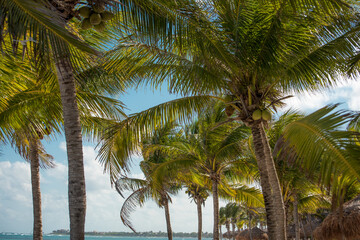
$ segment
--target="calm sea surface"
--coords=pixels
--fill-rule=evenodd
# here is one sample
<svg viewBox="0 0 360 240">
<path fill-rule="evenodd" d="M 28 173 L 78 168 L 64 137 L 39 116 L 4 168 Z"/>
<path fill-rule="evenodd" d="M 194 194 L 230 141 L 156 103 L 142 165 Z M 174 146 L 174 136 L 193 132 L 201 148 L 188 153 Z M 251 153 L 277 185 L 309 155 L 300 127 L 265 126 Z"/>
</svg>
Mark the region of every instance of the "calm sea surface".
<svg viewBox="0 0 360 240">
<path fill-rule="evenodd" d="M 115 239 L 124 240 L 165 240 L 168 238 L 152 237 L 154 238 L 138 237 L 119 237 L 99 236 L 85 236 L 85 240 L 117 240 Z M 22 240 L 32 240 L 32 235 L 22 235 L 24 234 L 18 235 L 8 235 L 0 234 L 0 239 L 3 240 L 15 240 L 13 239 Z M 43 238 L 45 240 L 68 240 L 70 236 L 50 235 L 44 235 Z M 198 238 L 176 238 L 175 236 L 174 240 L 194 240 Z M 205 240 L 210 240 L 210 238 L 202 238 Z"/>
</svg>

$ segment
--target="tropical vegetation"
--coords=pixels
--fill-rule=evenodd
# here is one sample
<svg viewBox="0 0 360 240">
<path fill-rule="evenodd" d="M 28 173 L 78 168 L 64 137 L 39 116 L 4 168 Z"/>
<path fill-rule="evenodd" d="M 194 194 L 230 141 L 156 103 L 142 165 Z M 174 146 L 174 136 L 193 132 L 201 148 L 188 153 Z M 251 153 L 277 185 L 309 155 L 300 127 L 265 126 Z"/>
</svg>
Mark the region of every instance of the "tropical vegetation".
<svg viewBox="0 0 360 240">
<path fill-rule="evenodd" d="M 266 227 L 269 240 L 287 240 L 287 226 L 293 225 L 296 239 L 300 239 L 302 216 L 310 220 L 342 207 L 344 203 L 359 194 L 360 165 L 359 124 L 359 113 L 343 110 L 336 104 L 326 106 L 310 114 L 289 111 L 275 118 L 271 116 L 284 106 L 284 101 L 296 92 L 321 91 L 336 84 L 343 78 L 357 76 L 359 61 L 359 7 L 357 2 L 342 0 L 248 0 L 244 1 L 228 0 L 83 0 L 0 0 L 0 48 L 3 58 L 0 63 L 0 88 L 3 98 L 0 102 L 0 140 L 10 144 L 26 159 L 31 162 L 34 203 L 34 239 L 42 239 L 39 176 L 39 165 L 52 166 L 51 158 L 42 147 L 41 138 L 52 139 L 57 133 L 65 132 L 69 171 L 68 176 L 70 239 L 84 239 L 86 200 L 82 143 L 84 135 L 98 142 L 99 160 L 120 195 L 132 191 L 123 204 L 120 215 L 124 224 L 135 232 L 129 213 L 149 199 L 153 199 L 165 211 L 168 239 L 173 237 L 170 216 L 171 195 L 176 195 L 183 187 L 197 206 L 198 218 L 198 239 L 202 239 L 202 206 L 211 194 L 213 201 L 213 239 L 221 239 L 219 229 L 224 224 L 230 237 L 235 239 L 236 229 L 247 227 L 252 239 L 252 226 Z M 158 88 L 167 85 L 168 91 L 181 97 L 129 116 L 123 113 L 124 104 L 112 97 L 125 93 L 131 87 L 147 87 Z M 131 156 L 140 154 L 144 159 L 140 164 L 145 179 L 129 178 Z M 219 198 L 229 203 L 220 209 Z"/>
</svg>

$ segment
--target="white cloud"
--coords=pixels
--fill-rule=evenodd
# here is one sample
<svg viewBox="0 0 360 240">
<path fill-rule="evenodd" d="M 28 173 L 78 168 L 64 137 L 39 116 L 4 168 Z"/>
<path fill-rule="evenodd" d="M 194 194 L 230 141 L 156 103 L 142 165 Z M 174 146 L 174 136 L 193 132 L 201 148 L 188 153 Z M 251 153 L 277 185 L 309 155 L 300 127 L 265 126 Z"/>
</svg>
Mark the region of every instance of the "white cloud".
<svg viewBox="0 0 360 240">
<path fill-rule="evenodd" d="M 66 147 L 66 142 L 64 141 L 62 142 L 60 142 L 59 147 L 59 148 L 65 152 L 66 152 L 67 146 Z"/>
<path fill-rule="evenodd" d="M 285 100 L 286 105 L 285 109 L 291 108 L 305 112 L 308 112 L 316 110 L 329 104 L 340 103 L 344 103 L 342 108 L 347 108 L 353 110 L 360 111 L 360 81 L 348 80 L 346 81 L 344 80 L 336 86 L 332 88 L 327 90 L 310 93 L 309 92 L 303 93 L 291 93 L 288 95 L 294 95 L 294 97 Z"/>
<path fill-rule="evenodd" d="M 97 153 L 92 146 L 84 146 L 84 160 L 87 197 L 86 231 L 131 231 L 122 224 L 119 214 L 124 200 L 111 186 L 108 175 L 103 173 L 103 167 L 95 160 Z M 23 161 L 5 161 L 0 163 L 0 215 L 0 232 L 5 231 L 22 232 L 27 233 L 32 231 L 32 210 L 30 176 L 30 168 L 29 164 Z M 69 229 L 67 189 L 67 178 L 68 170 L 67 165 L 59 163 L 59 159 L 55 159 L 56 163 L 56 168 L 42 171 L 41 181 L 42 197 L 43 228 L 45 233 L 51 232 L 56 229 Z M 191 203 L 186 194 L 182 191 L 178 195 L 173 197 L 173 202 L 170 206 L 171 221 L 174 232 L 181 232 L 197 231 L 197 215 L 195 203 Z M 158 207 L 153 201 L 149 200 L 142 208 L 137 208 L 131 215 L 135 229 L 139 231 L 166 231 L 166 226 L 164 213 L 164 209 Z M 203 231 L 211 232 L 213 225 L 213 218 L 212 201 L 211 197 L 206 201 L 206 206 L 203 210 Z M 144 178 L 143 173 L 136 171 L 129 174 L 129 177 L 140 178 Z M 61 143 L 56 146 L 64 151 L 65 144 Z M 139 157 L 134 162 L 134 165 L 141 161 Z M 125 197 L 129 196 L 130 192 L 126 192 Z"/>
<path fill-rule="evenodd" d="M 14 162 L 4 161 L 0 163 L 0 203 L 1 201 L 0 210 L 0 231 L 17 231 L 18 226 L 24 226 L 24 232 L 30 232 L 31 228 L 27 227 L 29 219 L 31 220 L 32 216 L 32 210 L 30 178 L 30 165 L 24 161 Z"/>
</svg>

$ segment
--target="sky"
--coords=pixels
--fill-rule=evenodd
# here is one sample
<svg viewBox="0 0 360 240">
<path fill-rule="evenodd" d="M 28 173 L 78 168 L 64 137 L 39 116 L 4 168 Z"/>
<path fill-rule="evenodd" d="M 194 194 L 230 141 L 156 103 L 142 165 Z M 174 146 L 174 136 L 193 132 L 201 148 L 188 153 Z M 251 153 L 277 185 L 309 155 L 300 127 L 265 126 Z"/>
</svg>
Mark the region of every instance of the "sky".
<svg viewBox="0 0 360 240">
<path fill-rule="evenodd" d="M 30 165 L 14 152 L 10 147 L 2 145 L 0 149 L 0 232 L 32 233 L 32 203 L 30 173 Z M 124 199 L 111 187 L 108 175 L 103 173 L 103 169 L 96 160 L 97 152 L 93 143 L 84 142 L 84 156 L 87 197 L 86 231 L 131 231 L 122 224 L 119 215 Z M 58 229 L 69 229 L 69 224 L 67 194 L 67 164 L 65 139 L 60 135 L 56 142 L 43 142 L 48 153 L 54 156 L 56 167 L 52 169 L 41 170 L 42 211 L 43 219 L 43 232 L 48 233 Z M 341 108 L 360 111 L 360 82 L 350 81 L 344 82 L 336 87 L 322 93 L 309 93 L 297 94 L 292 98 L 286 100 L 287 106 L 283 111 L 290 107 L 309 113 L 331 103 L 342 103 Z M 183 191 L 174 197 L 170 209 L 173 232 L 197 232 L 197 222 L 196 205 L 189 198 Z M 157 207 L 154 202 L 149 201 L 141 208 L 132 213 L 131 218 L 137 231 L 166 231 L 164 210 Z M 130 112 L 137 112 L 147 108 L 175 98 L 164 91 L 159 91 L 131 90 L 126 95 L 119 98 L 128 106 Z M 212 232 L 212 201 L 211 196 L 207 201 L 203 213 L 203 232 Z M 138 165 L 142 157 L 136 157 L 133 162 L 133 166 L 130 177 L 143 177 Z M 221 201 L 221 206 L 225 206 L 225 202 Z M 131 193 L 127 192 L 126 197 Z"/>
</svg>

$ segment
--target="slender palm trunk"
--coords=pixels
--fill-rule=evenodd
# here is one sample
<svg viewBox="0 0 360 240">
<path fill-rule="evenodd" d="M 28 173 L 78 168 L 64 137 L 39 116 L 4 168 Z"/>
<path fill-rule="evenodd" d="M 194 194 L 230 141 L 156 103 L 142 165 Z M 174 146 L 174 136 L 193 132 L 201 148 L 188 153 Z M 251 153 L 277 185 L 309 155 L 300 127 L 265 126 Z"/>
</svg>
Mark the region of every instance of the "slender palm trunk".
<svg viewBox="0 0 360 240">
<path fill-rule="evenodd" d="M 34 138 L 30 140 L 29 148 L 30 152 L 31 175 L 32 190 L 33 204 L 33 213 L 34 217 L 33 228 L 33 239 L 36 240 L 41 240 L 43 239 L 42 232 L 41 202 L 40 181 L 39 162 L 38 141 L 40 140 Z"/>
<path fill-rule="evenodd" d="M 235 230 L 236 232 L 235 228 L 235 224 L 236 223 L 232 222 L 232 234 L 233 240 L 235 240 L 236 235 L 235 237 Z"/>
<path fill-rule="evenodd" d="M 285 209 L 281 190 L 274 162 L 272 156 L 271 151 L 267 137 L 264 128 L 262 121 L 251 126 L 256 157 L 260 175 L 261 184 L 264 200 L 266 211 L 268 231 L 269 240 L 286 240 L 286 222 Z"/>
<path fill-rule="evenodd" d="M 250 240 L 253 240 L 252 233 L 252 226 L 251 221 L 252 223 L 252 216 L 250 212 L 249 214 L 249 236 Z"/>
<path fill-rule="evenodd" d="M 228 220 L 226 222 L 226 227 L 228 235 L 228 237 L 226 238 L 230 239 L 230 224 Z"/>
<path fill-rule="evenodd" d="M 309 214 L 307 214 L 307 217 L 308 223 L 310 227 L 310 239 L 313 240 L 314 239 L 313 235 L 313 231 L 312 224 L 311 215 Z"/>
<path fill-rule="evenodd" d="M 298 213 L 298 202 L 297 197 L 295 192 L 294 199 L 294 204 L 293 215 L 295 227 L 295 240 L 300 240 L 300 229 Z"/>
<path fill-rule="evenodd" d="M 198 221 L 198 240 L 201 240 L 202 238 L 202 208 L 201 204 L 202 206 L 202 201 L 199 199 L 197 199 L 197 205 Z"/>
<path fill-rule="evenodd" d="M 166 199 L 165 201 L 164 199 L 164 204 L 163 204 L 165 211 L 165 216 L 167 228 L 168 239 L 171 240 L 173 239 L 173 235 L 171 226 L 170 217 L 169 205 L 169 201 Z"/>
<path fill-rule="evenodd" d="M 219 228 L 219 239 L 222 240 L 223 236 L 222 231 L 222 225 L 220 225 Z"/>
<path fill-rule="evenodd" d="M 304 239 L 308 239 L 306 230 L 305 229 L 302 221 L 300 218 L 300 223 L 303 230 L 304 235 Z"/>
<path fill-rule="evenodd" d="M 213 203 L 213 208 L 214 214 L 213 212 L 214 218 L 213 235 L 213 239 L 215 240 L 219 240 L 219 205 L 218 188 L 218 184 L 216 178 L 212 180 L 212 185 Z M 230 231 L 229 232 L 230 234 Z"/>
<path fill-rule="evenodd" d="M 57 56 L 55 62 L 60 90 L 63 110 L 64 125 L 67 149 L 68 165 L 68 192 L 69 204 L 70 226 L 70 240 L 83 240 L 84 238 L 85 215 L 86 211 L 86 195 L 84 171 L 82 141 L 80 118 L 76 97 L 75 82 L 71 62 L 68 56 Z"/>
</svg>

